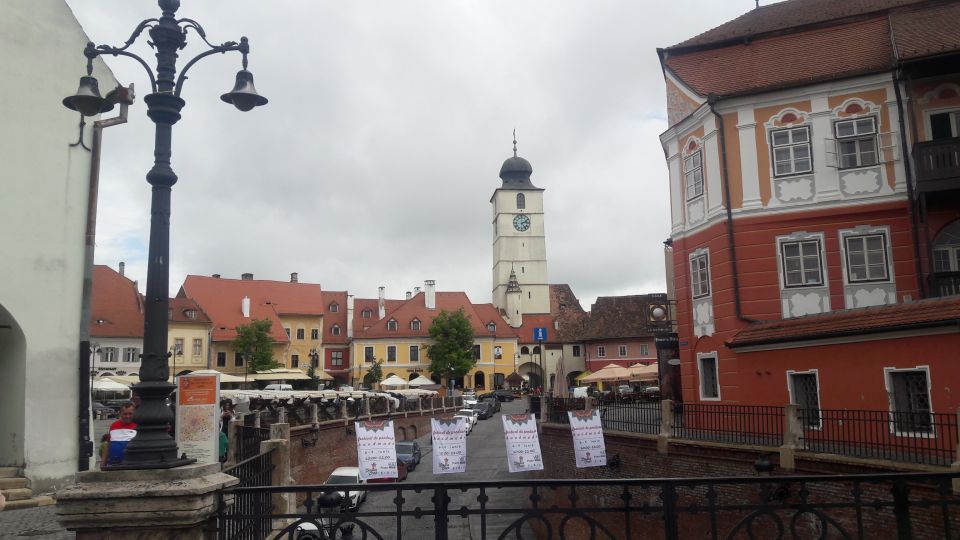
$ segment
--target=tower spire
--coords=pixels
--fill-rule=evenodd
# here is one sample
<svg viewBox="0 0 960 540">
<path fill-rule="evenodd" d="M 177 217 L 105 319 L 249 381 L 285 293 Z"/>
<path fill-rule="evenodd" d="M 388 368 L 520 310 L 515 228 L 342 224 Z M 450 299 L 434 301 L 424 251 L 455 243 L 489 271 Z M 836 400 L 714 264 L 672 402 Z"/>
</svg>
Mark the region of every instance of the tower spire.
<svg viewBox="0 0 960 540">
<path fill-rule="evenodd" d="M 516 134 L 516 130 L 514 127 L 513 132 L 513 151 L 514 157 L 518 157 L 517 145 Z"/>
</svg>

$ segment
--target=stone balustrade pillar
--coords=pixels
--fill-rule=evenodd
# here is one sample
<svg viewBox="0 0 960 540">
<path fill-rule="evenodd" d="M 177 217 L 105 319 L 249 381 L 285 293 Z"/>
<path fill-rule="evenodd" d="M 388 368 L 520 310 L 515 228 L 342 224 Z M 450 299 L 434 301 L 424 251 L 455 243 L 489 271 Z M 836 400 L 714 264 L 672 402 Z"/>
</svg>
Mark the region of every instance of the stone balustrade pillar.
<svg viewBox="0 0 960 540">
<path fill-rule="evenodd" d="M 660 412 L 660 425 L 657 443 L 657 447 L 658 453 L 665 454 L 669 453 L 669 442 L 675 435 L 673 430 L 674 422 L 674 404 L 673 400 L 665 399 L 660 402 L 661 411 Z"/>
<path fill-rule="evenodd" d="M 796 466 L 795 459 L 796 451 L 801 448 L 801 442 L 803 435 L 803 429 L 800 417 L 800 411 L 798 406 L 794 404 L 789 404 L 784 407 L 784 419 L 783 442 L 779 451 L 779 466 L 783 469 L 790 471 L 794 471 Z"/>
</svg>

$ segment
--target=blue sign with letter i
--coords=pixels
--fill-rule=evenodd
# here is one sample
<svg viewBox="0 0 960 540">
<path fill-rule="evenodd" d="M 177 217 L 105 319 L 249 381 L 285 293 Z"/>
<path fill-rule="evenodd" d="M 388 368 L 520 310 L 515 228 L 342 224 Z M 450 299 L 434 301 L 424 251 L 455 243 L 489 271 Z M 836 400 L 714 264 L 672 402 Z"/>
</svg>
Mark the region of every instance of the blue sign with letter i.
<svg viewBox="0 0 960 540">
<path fill-rule="evenodd" d="M 533 332 L 534 340 L 539 341 L 547 341 L 547 328 L 543 327 L 535 327 Z"/>
</svg>

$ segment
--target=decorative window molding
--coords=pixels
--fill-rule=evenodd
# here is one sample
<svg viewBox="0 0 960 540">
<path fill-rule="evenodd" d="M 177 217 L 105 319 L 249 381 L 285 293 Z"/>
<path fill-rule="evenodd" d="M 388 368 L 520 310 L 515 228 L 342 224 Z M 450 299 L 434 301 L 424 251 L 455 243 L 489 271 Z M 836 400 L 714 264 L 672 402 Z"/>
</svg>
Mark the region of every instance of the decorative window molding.
<svg viewBox="0 0 960 540">
<path fill-rule="evenodd" d="M 398 324 L 396 320 L 392 318 L 387 322 L 387 330 L 390 331 L 397 331 L 398 329 Z"/>
<path fill-rule="evenodd" d="M 845 282 L 849 284 L 872 282 L 888 282 L 892 281 L 893 272 L 890 254 L 891 250 L 889 243 L 889 227 L 859 227 L 849 230 L 843 230 L 839 231 L 845 276 Z"/>
<path fill-rule="evenodd" d="M 801 126 L 774 130 L 770 131 L 771 162 L 773 167 L 774 177 L 783 177 L 809 173 L 813 171 L 813 166 L 810 126 Z"/>
<path fill-rule="evenodd" d="M 698 150 L 689 156 L 684 158 L 683 163 L 684 184 L 686 200 L 690 201 L 703 196 L 704 188 L 702 153 Z"/>
<path fill-rule="evenodd" d="M 820 287 L 825 284 L 824 265 L 823 237 L 822 233 L 811 234 L 802 232 L 776 238 L 782 289 L 810 287 Z"/>
<path fill-rule="evenodd" d="M 518 193 L 516 196 L 516 205 L 517 209 L 525 209 L 525 195 L 522 193 Z"/>
<path fill-rule="evenodd" d="M 605 358 L 606 356 L 605 347 L 601 345 L 597 346 L 597 357 L 600 358 Z"/>
<path fill-rule="evenodd" d="M 710 296 L 711 292 L 710 282 L 709 259 L 709 254 L 707 250 L 703 249 L 694 251 L 690 256 L 690 270 L 691 294 L 694 299 Z"/>
<path fill-rule="evenodd" d="M 338 336 L 341 334 L 341 328 L 339 325 L 335 324 L 331 326 L 331 335 Z"/>
<path fill-rule="evenodd" d="M 721 401 L 721 392 L 719 380 L 718 357 L 716 351 L 708 353 L 697 353 L 697 362 L 699 386 L 699 396 L 701 401 Z"/>
<path fill-rule="evenodd" d="M 339 311 L 339 306 L 336 302 L 329 304 L 329 310 L 332 314 Z"/>
<path fill-rule="evenodd" d="M 798 406 L 801 424 L 806 429 L 822 429 L 820 398 L 819 373 L 818 369 L 812 369 L 807 371 L 799 371 L 787 370 L 787 386 L 790 403 Z"/>
<path fill-rule="evenodd" d="M 410 329 L 414 331 L 420 331 L 421 329 L 421 321 L 418 319 L 413 319 L 410 323 Z"/>
<path fill-rule="evenodd" d="M 899 437 L 909 437 L 932 438 L 936 437 L 932 403 L 930 393 L 931 383 L 929 366 L 924 365 L 911 368 L 884 368 L 885 386 L 889 400 L 890 422 L 890 432 Z"/>
<path fill-rule="evenodd" d="M 864 167 L 874 166 L 880 163 L 877 139 L 878 129 L 876 116 L 866 116 L 847 120 L 838 120 L 834 122 L 834 131 L 838 168 L 842 170 Z"/>
</svg>

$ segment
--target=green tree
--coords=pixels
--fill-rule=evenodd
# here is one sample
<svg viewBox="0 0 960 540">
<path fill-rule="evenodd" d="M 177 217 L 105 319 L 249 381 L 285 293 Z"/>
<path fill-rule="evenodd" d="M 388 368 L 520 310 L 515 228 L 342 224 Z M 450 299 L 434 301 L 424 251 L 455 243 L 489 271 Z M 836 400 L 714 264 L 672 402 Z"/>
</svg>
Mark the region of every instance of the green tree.
<svg viewBox="0 0 960 540">
<path fill-rule="evenodd" d="M 427 348 L 430 359 L 429 371 L 447 377 L 449 380 L 465 376 L 475 366 L 476 360 L 473 353 L 474 337 L 473 329 L 469 319 L 462 307 L 454 312 L 443 310 L 434 319 L 428 331 L 434 343 Z"/>
<path fill-rule="evenodd" d="M 273 340 L 270 334 L 272 323 L 269 319 L 259 320 L 255 319 L 246 325 L 240 325 L 236 327 L 237 336 L 233 343 L 234 350 L 243 356 L 248 373 L 280 367 L 282 365 L 273 360 L 272 348 Z"/>
<path fill-rule="evenodd" d="M 375 360 L 362 379 L 365 386 L 372 389 L 375 384 L 380 382 L 383 378 L 383 373 L 382 368 L 383 360 Z"/>
</svg>

